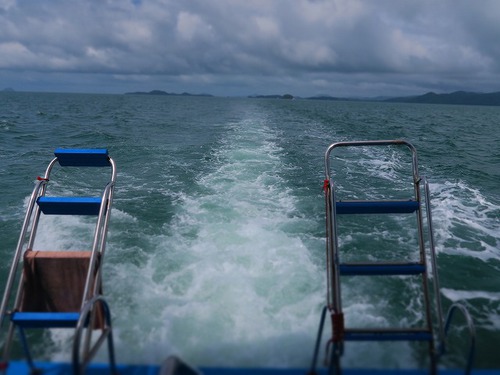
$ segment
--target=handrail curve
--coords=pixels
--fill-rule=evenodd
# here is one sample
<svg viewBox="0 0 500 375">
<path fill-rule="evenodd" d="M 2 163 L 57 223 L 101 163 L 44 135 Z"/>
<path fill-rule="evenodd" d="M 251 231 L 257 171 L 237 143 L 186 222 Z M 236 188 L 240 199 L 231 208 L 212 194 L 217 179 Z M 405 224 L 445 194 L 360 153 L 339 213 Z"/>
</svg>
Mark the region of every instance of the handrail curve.
<svg viewBox="0 0 500 375">
<path fill-rule="evenodd" d="M 446 346 L 446 338 L 452 319 L 454 315 L 455 311 L 459 310 L 462 314 L 466 320 L 469 331 L 470 338 L 469 343 L 469 347 L 466 366 L 464 374 L 467 375 L 471 374 L 475 354 L 476 332 L 475 325 L 473 320 L 466 306 L 461 303 L 455 302 L 449 307 L 444 328 L 445 340 L 441 342 L 439 356 L 445 354 L 447 349 Z"/>
</svg>

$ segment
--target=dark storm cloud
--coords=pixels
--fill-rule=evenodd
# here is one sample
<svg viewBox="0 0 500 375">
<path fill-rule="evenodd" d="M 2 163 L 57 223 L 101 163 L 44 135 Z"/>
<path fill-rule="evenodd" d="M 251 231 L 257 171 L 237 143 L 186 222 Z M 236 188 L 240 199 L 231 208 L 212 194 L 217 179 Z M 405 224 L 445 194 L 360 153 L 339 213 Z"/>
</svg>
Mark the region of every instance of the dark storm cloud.
<svg viewBox="0 0 500 375">
<path fill-rule="evenodd" d="M 73 91 L 122 92 L 131 89 L 154 89 L 202 91 L 224 95 L 289 91 L 299 95 L 326 93 L 334 95 L 365 95 L 417 93 L 428 90 L 445 91 L 460 89 L 483 91 L 498 91 L 500 48 L 496 40 L 500 32 L 500 3 L 494 0 L 477 2 L 460 0 L 417 1 L 381 0 L 377 1 L 357 0 L 308 1 L 268 0 L 245 1 L 225 0 L 204 1 L 200 0 L 68 1 L 0 0 L 0 85 L 30 87 L 50 85 L 55 88 Z"/>
</svg>

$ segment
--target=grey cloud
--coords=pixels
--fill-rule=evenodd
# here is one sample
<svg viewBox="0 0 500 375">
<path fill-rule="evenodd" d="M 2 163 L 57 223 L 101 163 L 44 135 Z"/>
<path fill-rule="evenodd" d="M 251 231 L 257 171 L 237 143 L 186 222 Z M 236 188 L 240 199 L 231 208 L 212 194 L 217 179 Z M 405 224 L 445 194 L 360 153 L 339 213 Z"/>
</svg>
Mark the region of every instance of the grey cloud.
<svg viewBox="0 0 500 375">
<path fill-rule="evenodd" d="M 480 5 L 466 0 L 420 1 L 379 0 L 288 1 L 188 0 L 180 2 L 172 0 L 98 1 L 71 2 L 56 0 L 49 2 L 0 0 L 0 77 L 6 86 L 15 86 L 15 81 L 22 82 L 21 72 L 31 72 L 33 77 L 45 74 L 68 79 L 66 74 L 74 74 L 73 84 L 80 82 L 75 76 L 84 72 L 86 82 L 96 80 L 96 91 L 104 78 L 118 92 L 125 91 L 131 86 L 161 84 L 207 92 L 214 88 L 222 95 L 226 86 L 229 94 L 253 93 L 257 89 L 268 90 L 289 90 L 299 95 L 312 95 L 320 92 L 335 95 L 340 91 L 347 95 L 382 94 L 396 91 L 418 93 L 429 88 L 447 90 L 456 88 L 487 91 L 498 90 L 492 82 L 498 81 L 500 49 L 496 39 L 500 31 L 500 2 L 483 0 Z"/>
</svg>

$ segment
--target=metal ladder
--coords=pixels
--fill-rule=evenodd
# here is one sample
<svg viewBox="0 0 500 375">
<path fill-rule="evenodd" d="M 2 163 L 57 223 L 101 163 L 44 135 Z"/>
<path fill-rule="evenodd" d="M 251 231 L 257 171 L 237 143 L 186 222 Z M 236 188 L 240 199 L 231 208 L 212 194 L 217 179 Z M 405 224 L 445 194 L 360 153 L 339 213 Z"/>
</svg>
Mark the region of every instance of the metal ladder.
<svg viewBox="0 0 500 375">
<path fill-rule="evenodd" d="M 0 326 L 8 318 L 9 324 L 4 343 L 3 358 L 0 364 L 0 372 L 7 371 L 13 342 L 14 330 L 18 329 L 21 344 L 32 373 L 37 372 L 36 365 L 31 355 L 25 330 L 35 328 L 69 328 L 75 330 L 72 351 L 73 374 L 83 374 L 86 367 L 103 343 L 107 340 L 111 372 L 116 373 L 110 312 L 108 305 L 101 294 L 102 276 L 102 262 L 105 251 L 107 234 L 116 177 L 116 165 L 106 149 L 58 149 L 54 152 L 55 158 L 49 163 L 44 176 L 38 178 L 31 196 L 10 270 L 0 309 Z M 45 215 L 80 215 L 96 217 L 95 230 L 90 251 L 58 250 L 33 250 L 42 212 Z M 61 196 L 47 196 L 46 193 L 53 167 L 57 164 L 61 167 L 110 167 L 111 176 L 99 197 Z M 62 279 L 63 270 L 83 269 L 80 283 L 67 282 Z M 32 287 L 30 280 L 38 278 Z M 68 306 L 73 298 L 75 306 Z M 58 302 L 56 295 L 63 296 Z M 38 298 L 43 301 L 35 302 Z"/>
<path fill-rule="evenodd" d="M 413 145 L 402 140 L 338 142 L 329 146 L 325 154 L 325 176 L 324 185 L 326 209 L 326 226 L 327 242 L 326 246 L 327 274 L 327 303 L 322 312 L 310 373 L 315 374 L 326 314 L 330 313 L 332 329 L 332 334 L 327 346 L 327 355 L 330 374 L 341 374 L 341 359 L 346 341 L 399 341 L 422 342 L 427 344 L 430 361 L 429 370 L 431 374 L 437 373 L 437 364 L 439 357 L 446 352 L 446 338 L 451 319 L 455 311 L 459 311 L 465 316 L 470 332 L 470 343 L 466 369 L 466 373 L 470 373 L 475 348 L 475 334 L 473 322 L 466 308 L 460 304 L 453 304 L 450 308 L 444 325 L 433 235 L 428 183 L 418 173 L 417 152 Z M 348 276 L 397 276 L 395 275 L 420 277 L 423 305 L 423 325 L 418 327 L 390 328 L 370 328 L 345 327 L 344 314 L 342 306 L 341 279 Z M 380 147 L 378 146 L 403 147 L 410 151 L 411 155 L 413 194 L 405 199 L 385 200 L 354 200 L 342 201 L 337 198 L 338 190 L 332 178 L 331 167 L 332 151 L 341 148 L 356 148 L 361 151 L 368 147 Z M 338 215 L 357 215 L 412 214 L 416 215 L 416 224 L 418 260 L 410 261 L 342 262 L 338 236 Z M 424 228 L 424 211 L 427 227 Z M 434 285 L 433 291 L 429 283 Z"/>
</svg>

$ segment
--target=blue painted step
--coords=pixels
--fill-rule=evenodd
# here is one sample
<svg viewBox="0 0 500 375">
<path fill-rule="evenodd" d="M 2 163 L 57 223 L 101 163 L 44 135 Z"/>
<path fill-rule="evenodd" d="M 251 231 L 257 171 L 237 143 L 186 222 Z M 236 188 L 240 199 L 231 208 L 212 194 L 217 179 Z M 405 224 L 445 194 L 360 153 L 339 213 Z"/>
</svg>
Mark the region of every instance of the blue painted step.
<svg viewBox="0 0 500 375">
<path fill-rule="evenodd" d="M 344 333 L 344 339 L 351 341 L 433 341 L 433 336 L 430 331 L 423 329 L 389 329 L 385 330 L 381 329 L 376 330 L 362 329 L 346 329 Z"/>
<path fill-rule="evenodd" d="M 70 166 L 93 167 L 101 167 L 110 166 L 109 158 L 107 149 L 65 149 L 59 148 L 55 150 L 54 154 L 58 159 L 59 164 L 62 166 Z"/>
<path fill-rule="evenodd" d="M 80 316 L 80 313 L 74 312 L 24 312 L 16 312 L 11 315 L 11 321 L 18 326 L 25 328 L 68 328 L 75 327 Z"/>
<path fill-rule="evenodd" d="M 102 199 L 98 197 L 49 197 L 43 196 L 38 198 L 37 203 L 44 214 L 51 215 L 98 215 L 100 208 Z"/>
<path fill-rule="evenodd" d="M 412 213 L 419 209 L 419 202 L 412 200 L 393 200 L 389 201 L 338 201 L 336 204 L 336 214 L 370 214 L 393 213 Z"/>
<path fill-rule="evenodd" d="M 423 274 L 426 270 L 425 265 L 418 263 L 405 263 L 383 264 L 379 263 L 367 264 L 345 263 L 339 265 L 341 275 L 414 275 Z"/>
</svg>

